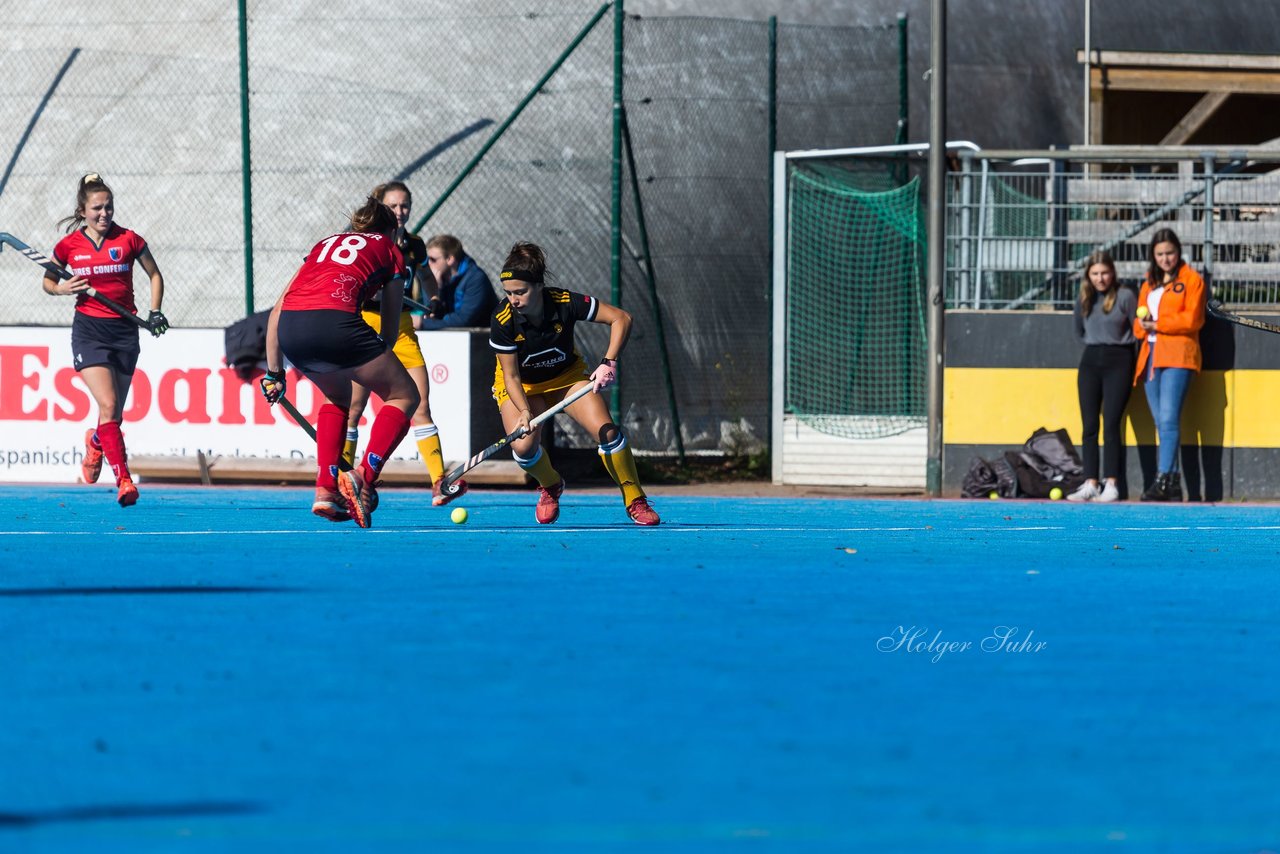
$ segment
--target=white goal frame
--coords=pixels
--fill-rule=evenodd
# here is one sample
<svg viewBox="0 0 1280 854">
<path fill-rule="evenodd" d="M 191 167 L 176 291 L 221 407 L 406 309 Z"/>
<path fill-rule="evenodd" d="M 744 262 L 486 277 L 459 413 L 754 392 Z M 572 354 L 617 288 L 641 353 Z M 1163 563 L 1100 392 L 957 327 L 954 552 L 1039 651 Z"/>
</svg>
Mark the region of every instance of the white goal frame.
<svg viewBox="0 0 1280 854">
<path fill-rule="evenodd" d="M 928 143 L 823 150 L 777 151 L 773 154 L 772 277 L 771 403 L 770 458 L 773 484 L 864 488 L 891 491 L 925 491 L 928 448 L 928 425 L 883 438 L 856 439 L 819 432 L 798 417 L 785 413 L 786 385 L 788 232 L 789 228 L 788 191 L 788 161 L 829 159 L 841 157 L 928 152 Z M 949 147 L 979 147 L 971 143 L 948 143 Z"/>
</svg>

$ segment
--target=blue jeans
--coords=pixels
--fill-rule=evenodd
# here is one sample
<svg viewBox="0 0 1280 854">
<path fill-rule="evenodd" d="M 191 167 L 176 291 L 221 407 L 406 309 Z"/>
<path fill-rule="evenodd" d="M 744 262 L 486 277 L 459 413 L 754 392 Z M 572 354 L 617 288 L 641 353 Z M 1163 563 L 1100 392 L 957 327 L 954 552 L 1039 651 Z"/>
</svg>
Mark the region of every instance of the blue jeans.
<svg viewBox="0 0 1280 854">
<path fill-rule="evenodd" d="M 1156 426 L 1158 438 L 1158 474 L 1178 471 L 1178 455 L 1180 443 L 1180 414 L 1193 371 L 1186 368 L 1155 368 L 1152 378 L 1145 380 L 1144 388 L 1148 404 Z M 1144 377 L 1149 376 L 1148 370 L 1144 370 Z"/>
</svg>

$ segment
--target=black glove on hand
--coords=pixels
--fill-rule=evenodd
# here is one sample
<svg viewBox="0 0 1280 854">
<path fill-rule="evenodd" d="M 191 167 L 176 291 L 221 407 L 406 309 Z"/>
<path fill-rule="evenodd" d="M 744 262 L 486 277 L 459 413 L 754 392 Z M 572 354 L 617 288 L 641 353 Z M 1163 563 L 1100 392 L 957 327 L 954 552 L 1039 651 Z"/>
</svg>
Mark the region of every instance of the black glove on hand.
<svg viewBox="0 0 1280 854">
<path fill-rule="evenodd" d="M 163 313 L 158 310 L 152 310 L 149 314 L 147 321 L 153 336 L 158 337 L 162 335 L 169 330 L 169 322 Z"/>
<path fill-rule="evenodd" d="M 260 387 L 263 395 L 269 404 L 274 404 L 285 395 L 287 388 L 286 374 L 284 370 L 274 371 L 268 370 L 260 381 Z"/>
</svg>

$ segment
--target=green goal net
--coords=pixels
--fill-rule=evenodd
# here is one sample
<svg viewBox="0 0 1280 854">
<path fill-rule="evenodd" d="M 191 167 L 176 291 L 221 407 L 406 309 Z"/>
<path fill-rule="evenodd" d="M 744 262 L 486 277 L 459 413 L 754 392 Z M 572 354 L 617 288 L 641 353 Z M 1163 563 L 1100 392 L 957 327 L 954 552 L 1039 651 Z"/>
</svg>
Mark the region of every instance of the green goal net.
<svg viewBox="0 0 1280 854">
<path fill-rule="evenodd" d="M 823 433 L 858 439 L 892 436 L 926 424 L 925 229 L 921 210 L 919 177 L 902 184 L 890 166 L 863 168 L 827 162 L 790 161 L 787 183 L 785 349 L 785 411 Z"/>
</svg>

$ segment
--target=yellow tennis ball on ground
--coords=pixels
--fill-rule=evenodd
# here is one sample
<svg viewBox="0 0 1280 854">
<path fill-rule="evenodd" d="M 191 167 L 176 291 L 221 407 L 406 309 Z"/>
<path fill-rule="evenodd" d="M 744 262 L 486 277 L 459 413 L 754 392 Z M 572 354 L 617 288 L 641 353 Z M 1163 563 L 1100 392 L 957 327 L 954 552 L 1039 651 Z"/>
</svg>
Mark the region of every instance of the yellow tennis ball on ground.
<svg viewBox="0 0 1280 854">
<path fill-rule="evenodd" d="M 1061 488 L 1057 487 L 1053 487 L 1049 492 L 1049 496 L 1051 500 L 1060 500 L 1063 496 L 1063 492 Z"/>
<path fill-rule="evenodd" d="M 468 511 L 464 508 L 458 507 L 452 510 L 450 517 L 453 523 L 458 524 L 463 524 L 467 522 L 468 518 Z"/>
<path fill-rule="evenodd" d="M 989 492 L 988 498 L 991 500 L 998 500 L 1000 497 L 998 491 L 993 490 Z"/>
<path fill-rule="evenodd" d="M 1145 306 L 1139 306 L 1136 311 L 1136 316 L 1140 319 L 1146 318 L 1150 314 L 1149 309 Z"/>
</svg>

